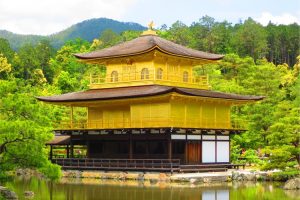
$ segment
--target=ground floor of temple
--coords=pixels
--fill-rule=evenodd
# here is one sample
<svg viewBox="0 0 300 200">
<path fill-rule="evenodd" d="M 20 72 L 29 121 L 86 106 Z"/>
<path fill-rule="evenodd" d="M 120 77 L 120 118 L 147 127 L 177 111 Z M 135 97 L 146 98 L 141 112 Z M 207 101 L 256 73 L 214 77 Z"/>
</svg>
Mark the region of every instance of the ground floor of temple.
<svg viewBox="0 0 300 200">
<path fill-rule="evenodd" d="M 130 169 L 132 168 L 159 171 L 159 169 L 168 171 L 172 168 L 176 169 L 180 166 L 200 166 L 213 169 L 217 166 L 232 166 L 230 163 L 230 131 L 218 131 L 208 132 L 202 131 L 196 132 L 178 129 L 177 131 L 169 130 L 157 130 L 115 130 L 105 131 L 101 130 L 85 131 L 71 131 L 65 132 L 61 131 L 60 134 L 55 136 L 54 140 L 48 143 L 50 147 L 50 159 L 54 162 L 61 165 L 66 168 L 70 168 L 74 167 L 92 169 Z"/>
</svg>

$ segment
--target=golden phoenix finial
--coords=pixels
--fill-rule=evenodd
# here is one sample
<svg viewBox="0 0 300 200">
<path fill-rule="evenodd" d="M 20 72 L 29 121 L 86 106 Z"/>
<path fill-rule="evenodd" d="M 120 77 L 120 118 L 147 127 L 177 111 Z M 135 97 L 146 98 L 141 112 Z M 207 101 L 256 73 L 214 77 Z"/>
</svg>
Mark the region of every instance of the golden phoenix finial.
<svg viewBox="0 0 300 200">
<path fill-rule="evenodd" d="M 151 21 L 148 25 L 149 30 L 153 30 L 154 25 L 155 25 L 153 21 Z"/>
<path fill-rule="evenodd" d="M 141 33 L 142 37 L 144 35 L 157 35 L 156 31 L 153 29 L 154 25 L 154 23 L 152 20 L 148 25 L 148 30 L 143 31 L 142 35 Z"/>
</svg>

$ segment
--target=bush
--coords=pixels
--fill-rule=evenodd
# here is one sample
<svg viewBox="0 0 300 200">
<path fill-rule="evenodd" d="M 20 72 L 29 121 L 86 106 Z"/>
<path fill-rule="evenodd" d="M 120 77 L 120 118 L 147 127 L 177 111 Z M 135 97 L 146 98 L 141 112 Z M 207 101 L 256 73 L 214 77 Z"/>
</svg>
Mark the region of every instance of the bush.
<svg viewBox="0 0 300 200">
<path fill-rule="evenodd" d="M 280 172 L 277 172 L 273 173 L 273 180 L 276 181 L 287 181 L 287 180 L 295 177 L 299 175 L 300 175 L 300 174 L 299 170 L 292 168 L 294 169 L 288 169 L 284 171 Z"/>
<path fill-rule="evenodd" d="M 49 163 L 43 167 L 39 169 L 40 172 L 44 174 L 47 178 L 49 178 L 53 180 L 57 180 L 58 179 L 62 176 L 61 167 L 61 166 L 55 164 Z"/>
</svg>

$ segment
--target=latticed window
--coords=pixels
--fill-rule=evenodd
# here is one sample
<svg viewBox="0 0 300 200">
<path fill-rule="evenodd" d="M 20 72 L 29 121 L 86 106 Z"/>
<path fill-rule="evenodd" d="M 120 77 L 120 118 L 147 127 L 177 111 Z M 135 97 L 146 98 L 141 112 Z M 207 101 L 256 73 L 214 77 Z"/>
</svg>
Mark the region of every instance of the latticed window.
<svg viewBox="0 0 300 200">
<path fill-rule="evenodd" d="M 111 74 L 111 82 L 118 82 L 118 72 L 117 71 L 113 71 Z"/>
<path fill-rule="evenodd" d="M 160 67 L 159 69 L 158 67 L 157 72 L 156 78 L 158 79 L 162 79 L 163 75 L 163 71 Z"/>
<path fill-rule="evenodd" d="M 149 72 L 148 68 L 143 68 L 141 72 L 141 80 L 148 79 L 149 79 Z"/>
<path fill-rule="evenodd" d="M 188 73 L 189 72 L 185 71 L 183 73 L 183 82 L 188 82 Z"/>
</svg>

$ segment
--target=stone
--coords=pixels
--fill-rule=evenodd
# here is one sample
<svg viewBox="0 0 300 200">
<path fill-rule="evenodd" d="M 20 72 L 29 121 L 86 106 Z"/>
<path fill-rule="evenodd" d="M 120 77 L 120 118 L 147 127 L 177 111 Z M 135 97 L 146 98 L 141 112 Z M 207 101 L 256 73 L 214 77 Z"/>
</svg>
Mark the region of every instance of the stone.
<svg viewBox="0 0 300 200">
<path fill-rule="evenodd" d="M 232 171 L 232 180 L 237 180 L 239 176 L 239 173 L 234 171 Z"/>
<path fill-rule="evenodd" d="M 144 178 L 143 177 L 143 173 L 139 173 L 129 172 L 125 174 L 125 179 L 128 180 L 136 180 Z"/>
<path fill-rule="evenodd" d="M 256 174 L 255 176 L 256 180 L 259 180 L 257 181 L 261 180 L 261 178 L 260 174 Z"/>
<path fill-rule="evenodd" d="M 236 180 L 239 181 L 243 181 L 243 177 L 242 176 L 238 176 Z"/>
<path fill-rule="evenodd" d="M 126 173 L 125 172 L 121 172 L 119 175 L 118 179 L 121 180 L 126 180 Z"/>
<path fill-rule="evenodd" d="M 249 173 L 251 174 L 246 174 L 245 177 L 246 180 L 249 181 L 255 181 L 256 179 L 256 175 L 253 173 Z"/>
<path fill-rule="evenodd" d="M 158 179 L 150 179 L 149 181 L 151 185 L 156 185 L 158 183 Z"/>
<path fill-rule="evenodd" d="M 283 188 L 286 190 L 299 190 L 300 188 L 300 178 L 295 178 L 288 180 L 285 184 Z"/>
<path fill-rule="evenodd" d="M 0 192 L 1 196 L 5 197 L 3 198 L 5 199 L 14 200 L 18 199 L 18 197 L 16 193 L 5 187 L 0 186 Z"/>
<path fill-rule="evenodd" d="M 204 179 L 203 177 L 203 182 L 206 183 L 210 183 L 211 182 L 211 178 L 207 177 L 205 177 Z"/>
<path fill-rule="evenodd" d="M 159 176 L 159 180 L 162 181 L 167 181 L 169 178 L 166 173 L 160 173 Z"/>
<path fill-rule="evenodd" d="M 145 178 L 145 174 L 143 173 L 139 173 L 137 179 L 139 181 L 144 181 Z"/>
<path fill-rule="evenodd" d="M 32 191 L 25 191 L 24 194 L 25 197 L 28 198 L 33 198 L 34 196 L 34 192 Z"/>
<path fill-rule="evenodd" d="M 159 180 L 160 178 L 160 174 L 158 173 L 145 173 L 144 177 L 146 181 L 147 180 L 151 180 L 151 179 L 155 180 Z"/>
<path fill-rule="evenodd" d="M 84 171 L 81 173 L 81 177 L 84 178 L 94 178 L 98 179 L 101 178 L 101 173 L 97 171 Z"/>
<path fill-rule="evenodd" d="M 197 181 L 197 179 L 193 178 L 191 178 L 190 181 L 191 184 L 195 184 Z"/>
<path fill-rule="evenodd" d="M 233 178 L 232 180 L 232 177 L 228 176 L 227 178 L 227 182 L 232 182 Z"/>
<path fill-rule="evenodd" d="M 284 192 L 289 198 L 294 199 L 299 199 L 300 195 L 300 190 L 284 190 Z"/>
<path fill-rule="evenodd" d="M 82 175 L 82 172 L 77 170 L 69 170 L 67 171 L 63 171 L 63 177 L 74 178 L 84 177 Z"/>
</svg>

